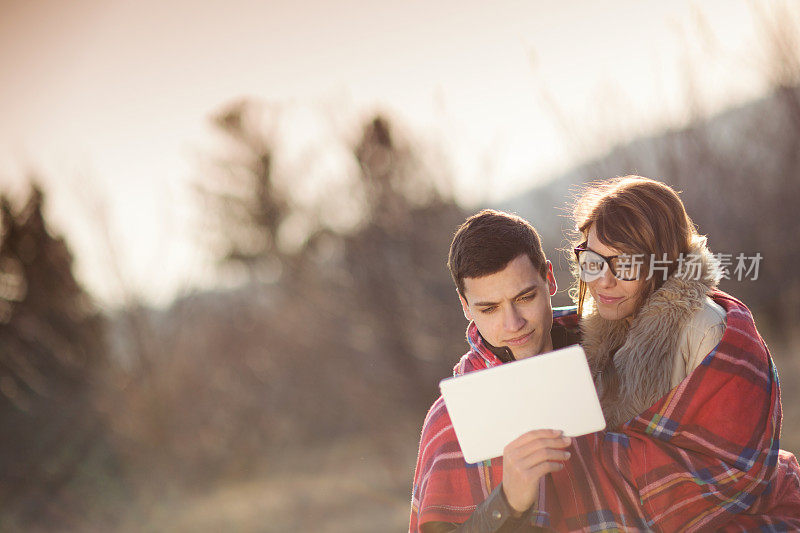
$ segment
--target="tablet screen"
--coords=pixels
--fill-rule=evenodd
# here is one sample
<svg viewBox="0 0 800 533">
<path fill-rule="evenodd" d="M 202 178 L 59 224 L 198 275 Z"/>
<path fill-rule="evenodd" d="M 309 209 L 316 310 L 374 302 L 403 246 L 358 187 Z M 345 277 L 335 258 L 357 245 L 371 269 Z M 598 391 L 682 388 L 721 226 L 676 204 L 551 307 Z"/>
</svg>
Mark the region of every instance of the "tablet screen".
<svg viewBox="0 0 800 533">
<path fill-rule="evenodd" d="M 536 429 L 560 429 L 568 436 L 577 436 L 605 429 L 605 422 L 583 349 L 578 344 L 559 350 L 504 364 L 500 366 L 442 380 L 440 388 L 466 462 L 474 463 L 502 455 L 504 446 L 524 433 Z"/>
</svg>

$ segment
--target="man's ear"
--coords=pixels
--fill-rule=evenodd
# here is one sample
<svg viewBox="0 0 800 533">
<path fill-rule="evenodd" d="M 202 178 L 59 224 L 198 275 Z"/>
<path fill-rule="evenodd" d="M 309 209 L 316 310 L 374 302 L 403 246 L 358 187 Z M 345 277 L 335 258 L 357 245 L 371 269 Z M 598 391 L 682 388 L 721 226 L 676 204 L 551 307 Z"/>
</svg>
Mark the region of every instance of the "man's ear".
<svg viewBox="0 0 800 533">
<path fill-rule="evenodd" d="M 466 300 L 461 294 L 461 293 L 457 291 L 458 292 L 458 296 L 462 306 L 462 310 L 465 317 L 468 321 L 473 321 L 472 317 L 468 304 Z"/>
<path fill-rule="evenodd" d="M 552 263 L 548 259 L 547 264 L 548 269 L 547 274 L 547 280 L 549 287 L 549 293 L 552 297 L 557 291 L 557 284 L 554 276 Z"/>
</svg>

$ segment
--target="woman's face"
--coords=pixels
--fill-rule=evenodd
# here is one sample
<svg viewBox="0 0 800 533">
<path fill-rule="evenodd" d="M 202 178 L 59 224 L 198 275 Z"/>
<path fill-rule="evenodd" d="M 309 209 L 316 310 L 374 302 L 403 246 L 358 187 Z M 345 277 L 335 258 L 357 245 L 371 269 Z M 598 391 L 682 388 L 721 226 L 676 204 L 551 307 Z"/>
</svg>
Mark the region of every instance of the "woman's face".
<svg viewBox="0 0 800 533">
<path fill-rule="evenodd" d="M 607 266 L 601 275 L 592 281 L 587 282 L 588 288 L 597 306 L 601 317 L 608 320 L 631 319 L 635 311 L 639 292 L 644 282 L 642 279 L 629 281 L 617 279 Z M 602 244 L 598 239 L 594 225 L 590 229 L 587 240 L 587 248 L 601 255 L 606 256 L 621 255 L 620 251 Z"/>
</svg>

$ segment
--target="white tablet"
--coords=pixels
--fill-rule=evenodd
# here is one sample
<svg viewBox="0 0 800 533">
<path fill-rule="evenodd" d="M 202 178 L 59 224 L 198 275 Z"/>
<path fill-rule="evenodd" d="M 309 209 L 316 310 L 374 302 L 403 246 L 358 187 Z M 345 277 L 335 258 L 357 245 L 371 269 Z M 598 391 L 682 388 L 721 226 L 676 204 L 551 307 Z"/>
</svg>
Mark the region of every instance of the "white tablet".
<svg viewBox="0 0 800 533">
<path fill-rule="evenodd" d="M 577 436 L 605 429 L 605 422 L 583 349 L 577 345 L 491 368 L 441 380 L 440 388 L 466 462 L 475 463 L 502 455 L 504 446 L 524 433 L 536 429 L 560 429 L 568 436 Z"/>
</svg>

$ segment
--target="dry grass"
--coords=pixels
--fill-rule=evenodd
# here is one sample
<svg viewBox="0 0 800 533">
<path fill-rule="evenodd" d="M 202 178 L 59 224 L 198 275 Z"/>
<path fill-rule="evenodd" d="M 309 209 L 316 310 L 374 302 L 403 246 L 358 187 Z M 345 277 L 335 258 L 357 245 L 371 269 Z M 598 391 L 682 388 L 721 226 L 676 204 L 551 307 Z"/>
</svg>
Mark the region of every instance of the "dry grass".
<svg viewBox="0 0 800 533">
<path fill-rule="evenodd" d="M 201 493 L 178 493 L 155 499 L 145 508 L 129 509 L 119 529 L 123 532 L 159 531 L 186 532 L 210 532 L 227 531 L 277 533 L 314 531 L 328 533 L 349 532 L 400 531 L 408 527 L 410 489 L 415 459 L 417 429 L 404 435 L 394 434 L 396 445 L 391 457 L 376 453 L 375 436 L 365 435 L 339 440 L 328 445 L 292 451 L 281 455 L 279 466 L 256 473 L 248 480 L 220 484 Z"/>
</svg>

